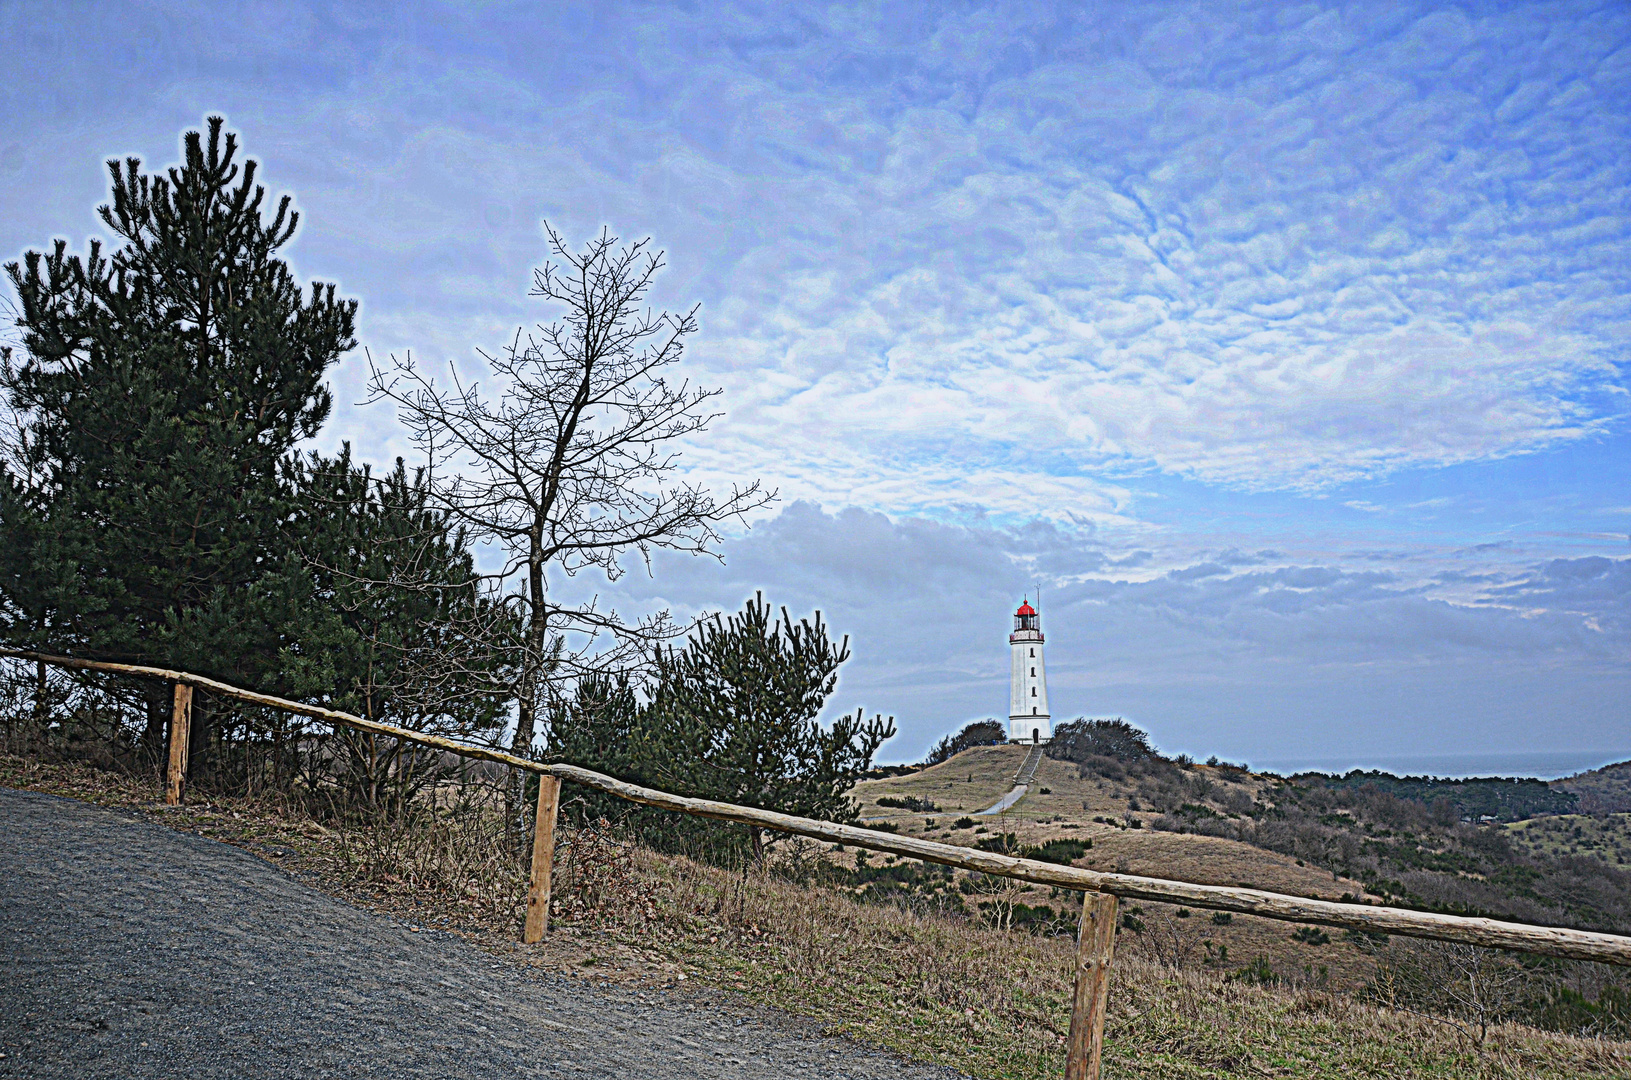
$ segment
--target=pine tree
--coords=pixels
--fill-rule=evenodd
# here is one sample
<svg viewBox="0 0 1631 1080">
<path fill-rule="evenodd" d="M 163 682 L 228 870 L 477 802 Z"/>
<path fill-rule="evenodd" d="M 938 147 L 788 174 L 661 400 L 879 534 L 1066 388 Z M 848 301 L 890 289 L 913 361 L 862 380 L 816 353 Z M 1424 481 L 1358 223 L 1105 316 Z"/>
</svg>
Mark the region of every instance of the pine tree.
<svg viewBox="0 0 1631 1080">
<path fill-rule="evenodd" d="M 703 622 L 682 650 L 659 649 L 643 706 L 626 684 L 599 678 L 582 682 L 575 701 L 552 712 L 548 757 L 606 771 L 629 780 L 688 795 L 833 821 L 854 822 L 860 809 L 847 792 L 867 770 L 878 747 L 895 733 L 893 722 L 878 716 L 867 722 L 860 710 L 825 727 L 816 719 L 837 685 L 838 668 L 849 657 L 847 638 L 834 644 L 820 616 L 795 622 L 784 608 L 779 622 L 758 594 L 738 614 Z M 705 841 L 682 826 L 665 822 L 666 837 L 645 814 L 638 819 L 646 836 L 661 843 L 679 839 L 702 854 L 717 854 L 731 845 L 717 836 Z M 762 832 L 753 828 L 747 833 L 754 858 L 764 853 Z"/>
<path fill-rule="evenodd" d="M 424 469 L 410 475 L 401 459 L 381 478 L 352 462 L 349 445 L 334 459 L 313 454 L 298 463 L 292 480 L 299 495 L 295 533 L 313 585 L 306 631 L 286 649 L 286 675 L 293 694 L 399 727 L 460 738 L 498 737 L 507 720 L 506 704 L 518 650 L 519 623 L 501 601 L 483 590 L 466 534 L 433 505 Z M 402 809 L 411 794 L 437 778 L 440 754 L 340 728 L 333 734 L 342 779 L 355 805 L 391 812 Z"/>
<path fill-rule="evenodd" d="M 287 195 L 268 217 L 254 160 L 236 164 L 238 140 L 211 116 L 207 139 L 194 130 L 183 135 L 184 162 L 161 176 L 145 174 L 138 159 L 108 163 L 113 197 L 98 213 L 122 245 L 109 256 L 94 239 L 83 258 L 58 241 L 49 255 L 34 250 L 6 268 L 17 297 L 23 355 L 6 356 L 0 379 L 20 423 L 0 487 L 0 589 L 7 602 L 5 634 L 9 641 L 92 657 L 182 667 L 253 686 L 275 685 L 281 650 L 307 613 L 308 579 L 286 529 L 294 497 L 283 468 L 294 445 L 317 432 L 332 407 L 322 375 L 352 344 L 356 301 L 337 300 L 334 287 L 314 284 L 305 298 L 286 263 L 276 256 L 299 224 Z M 163 688 L 156 688 L 145 741 L 156 744 L 166 715 Z M 195 762 L 202 754 L 208 723 L 195 724 Z"/>
</svg>

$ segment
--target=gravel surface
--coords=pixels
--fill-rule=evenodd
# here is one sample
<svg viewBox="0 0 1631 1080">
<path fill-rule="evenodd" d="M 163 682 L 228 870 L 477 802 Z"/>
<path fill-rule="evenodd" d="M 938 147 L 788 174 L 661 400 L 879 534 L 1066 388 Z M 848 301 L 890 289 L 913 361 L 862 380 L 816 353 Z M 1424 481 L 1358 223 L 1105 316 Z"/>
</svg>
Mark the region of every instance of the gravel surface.
<svg viewBox="0 0 1631 1080">
<path fill-rule="evenodd" d="M 692 994 L 600 989 L 556 976 L 531 976 L 443 932 L 420 932 L 328 897 L 249 853 L 119 812 L 40 794 L 0 790 L 0 1077 L 57 1078 L 280 1077 L 522 1077 L 941 1078 L 956 1076 L 847 1040 L 823 1036 L 804 1020 Z"/>
</svg>

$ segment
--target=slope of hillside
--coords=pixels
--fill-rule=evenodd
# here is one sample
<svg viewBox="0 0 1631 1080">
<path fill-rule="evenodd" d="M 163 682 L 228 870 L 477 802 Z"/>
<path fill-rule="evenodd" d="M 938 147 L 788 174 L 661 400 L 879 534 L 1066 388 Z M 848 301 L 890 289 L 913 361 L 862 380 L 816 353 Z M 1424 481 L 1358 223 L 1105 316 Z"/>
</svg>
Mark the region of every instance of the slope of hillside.
<svg viewBox="0 0 1631 1080">
<path fill-rule="evenodd" d="M 641 1002 L 695 1009 L 691 1040 L 710 1047 L 710 1025 L 763 1024 L 763 1007 L 786 1010 L 838 1033 L 893 1048 L 905 1056 L 992 1080 L 1051 1080 L 1061 1075 L 1075 952 L 1069 937 L 1006 933 L 909 904 L 860 904 L 839 892 L 789 880 L 799 848 L 779 853 L 785 862 L 748 871 L 715 867 L 629 845 L 575 846 L 569 825 L 557 876 L 558 911 L 544 943 L 519 945 L 525 862 L 509 861 L 492 903 L 472 907 L 466 879 L 423 873 L 427 861 L 447 858 L 447 845 L 401 832 L 362 864 L 356 860 L 374 826 L 329 818 L 322 827 L 278 801 L 215 796 L 212 804 L 166 809 L 152 781 L 0 755 L 0 784 L 122 807 L 172 828 L 244 846 L 354 905 L 393 915 L 417 933 L 458 935 L 488 951 L 493 967 L 517 965 L 529 980 L 567 975 L 587 994 L 590 983 Z M 1145 959 L 1137 942 L 1157 935 L 1123 933 L 1111 971 L 1110 1005 L 1105 1026 L 1104 1080 L 1214 1080 L 1243 1076 L 1307 1080 L 1447 1080 L 1573 1080 L 1631 1076 L 1631 1043 L 1558 1035 L 1513 1024 L 1499 1024 L 1476 1046 L 1464 1025 L 1311 989 L 1306 981 L 1261 987 L 1255 978 L 1231 978 L 1198 963 L 1181 970 Z M 715 1057 L 715 1072 L 735 1070 L 729 1058 Z M 806 1075 L 843 1064 L 831 1057 Z M 466 867 L 500 865 L 477 855 Z"/>
<path fill-rule="evenodd" d="M 1631 813 L 1559 815 L 1537 818 L 1508 825 L 1505 830 L 1515 845 L 1529 853 L 1557 858 L 1568 857 L 1595 858 L 1621 870 L 1631 869 Z"/>
<path fill-rule="evenodd" d="M 1005 836 L 1014 851 L 1075 839 L 1087 847 L 1073 862 L 1087 868 L 1214 884 L 1241 885 L 1297 895 L 1333 899 L 1365 892 L 1362 883 L 1237 840 L 1150 828 L 1162 815 L 1140 796 L 1140 778 L 1083 777 L 1075 764 L 1044 757 L 1029 792 L 1010 809 L 987 818 L 973 816 L 1008 792 L 1028 748 L 1011 745 L 974 748 L 916 774 L 866 781 L 853 790 L 867 822 L 889 824 L 901 832 L 965 846 L 996 846 Z M 1226 972 L 1265 962 L 1277 973 L 1334 988 L 1357 988 L 1369 980 L 1376 964 L 1377 942 L 1310 933 L 1296 939 L 1300 927 L 1241 915 L 1214 921 L 1212 913 L 1153 903 L 1129 905 L 1123 947 L 1153 959 L 1191 962 Z M 1199 765 L 1193 771 L 1213 785 L 1219 799 L 1238 808 L 1269 797 L 1278 780 Z M 1005 901 L 1048 910 L 1067 920 L 1076 916 L 1072 902 L 1056 890 L 1025 889 Z M 879 799 L 932 805 L 935 810 L 914 810 L 879 804 Z"/>
<path fill-rule="evenodd" d="M 1554 786 L 1574 794 L 1579 801 L 1578 809 L 1583 813 L 1592 814 L 1631 812 L 1631 761 L 1625 761 L 1555 781 Z"/>
</svg>

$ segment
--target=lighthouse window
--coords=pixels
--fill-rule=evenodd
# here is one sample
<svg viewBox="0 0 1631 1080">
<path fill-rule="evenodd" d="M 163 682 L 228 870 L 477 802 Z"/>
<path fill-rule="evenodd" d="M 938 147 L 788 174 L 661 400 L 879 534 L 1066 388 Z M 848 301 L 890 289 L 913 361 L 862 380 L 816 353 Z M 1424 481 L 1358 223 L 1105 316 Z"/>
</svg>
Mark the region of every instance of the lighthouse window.
<svg viewBox="0 0 1631 1080">
<path fill-rule="evenodd" d="M 1031 657 L 1035 657 L 1035 652 L 1034 648 L 1031 648 L 1029 653 Z"/>
<path fill-rule="evenodd" d="M 1034 667 L 1030 671 L 1030 675 L 1035 678 L 1036 672 Z"/>
<path fill-rule="evenodd" d="M 1038 714 L 1037 707 L 1033 706 L 1033 715 L 1037 715 Z"/>
<path fill-rule="evenodd" d="M 1032 686 L 1031 690 L 1031 694 L 1032 696 L 1036 696 L 1036 688 Z"/>
</svg>

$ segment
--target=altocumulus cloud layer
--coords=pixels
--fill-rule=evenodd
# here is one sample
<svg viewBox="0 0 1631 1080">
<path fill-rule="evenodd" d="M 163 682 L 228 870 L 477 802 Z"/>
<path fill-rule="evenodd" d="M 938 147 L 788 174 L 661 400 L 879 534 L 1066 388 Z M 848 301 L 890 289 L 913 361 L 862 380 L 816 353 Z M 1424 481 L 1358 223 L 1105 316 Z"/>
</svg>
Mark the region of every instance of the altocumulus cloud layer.
<svg viewBox="0 0 1631 1080">
<path fill-rule="evenodd" d="M 819 607 L 833 631 L 850 635 L 853 653 L 831 711 L 865 707 L 895 712 L 902 733 L 890 756 L 910 761 L 954 724 L 1005 711 L 1011 598 L 1041 579 L 1049 655 L 1050 692 L 1056 717 L 1124 715 L 1146 726 L 1167 749 L 1266 758 L 1398 756 L 1512 749 L 1613 751 L 1623 746 L 1623 708 L 1631 690 L 1631 559 L 1571 558 L 1476 577 L 1449 570 L 1431 582 L 1398 571 L 1286 564 L 1282 553 L 1227 551 L 1145 577 L 1128 571 L 1138 556 L 1119 556 L 1081 533 L 1045 523 L 1009 528 L 890 518 L 855 509 L 830 514 L 799 502 L 726 548 L 727 563 L 659 558 L 654 578 L 631 574 L 605 597 L 637 608 L 658 601 L 686 615 L 737 602 L 759 589 L 800 617 Z M 1462 590 L 1458 603 L 1439 596 L 1445 583 Z"/>
<path fill-rule="evenodd" d="M 307 214 L 294 254 L 302 271 L 362 297 L 365 343 L 476 373 L 475 347 L 496 348 L 543 313 L 523 298 L 544 217 L 578 238 L 607 225 L 671 252 L 659 302 L 703 306 L 689 374 L 725 390 L 726 413 L 685 459 L 710 484 L 759 475 L 784 493 L 786 509 L 728 547 L 724 570 L 670 560 L 614 589 L 621 603 L 729 607 L 760 584 L 800 609 L 821 605 L 856 638 L 845 691 L 904 718 L 903 748 L 1000 706 L 1004 619 L 1022 589 L 1043 582 L 1061 710 L 1130 713 L 1182 748 L 1289 756 L 1328 745 L 1446 749 L 1518 745 L 1631 749 L 1625 573 L 1630 511 L 1625 353 L 1631 294 L 1631 8 L 1587 3 L 1518 6 L 1209 4 L 798 6 L 338 5 L 85 7 L 14 2 L 0 12 L 17 71 L 0 92 L 0 249 L 92 230 L 103 155 L 172 160 L 177 130 L 221 110 Z M 324 437 L 380 458 L 407 450 L 388 412 L 345 406 Z M 360 356 L 335 373 L 341 402 L 363 400 Z"/>
</svg>

